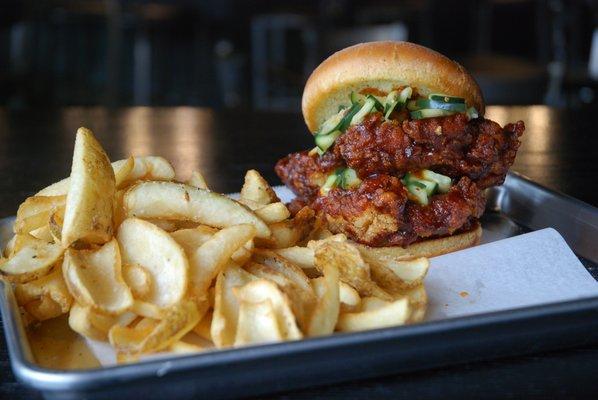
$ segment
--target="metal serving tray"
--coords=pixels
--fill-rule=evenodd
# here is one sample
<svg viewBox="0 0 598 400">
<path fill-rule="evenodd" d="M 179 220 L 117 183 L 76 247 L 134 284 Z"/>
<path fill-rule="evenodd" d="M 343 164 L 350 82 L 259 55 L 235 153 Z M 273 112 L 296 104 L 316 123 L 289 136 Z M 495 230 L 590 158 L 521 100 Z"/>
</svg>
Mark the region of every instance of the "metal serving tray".
<svg viewBox="0 0 598 400">
<path fill-rule="evenodd" d="M 74 371 L 46 369 L 36 365 L 20 322 L 15 301 L 9 286 L 0 283 L 0 304 L 7 344 L 14 373 L 21 382 L 41 391 L 47 399 L 111 399 L 124 398 L 163 399 L 208 397 L 215 398 L 256 395 L 304 387 L 417 370 L 465 362 L 541 351 L 598 342 L 598 296 L 587 299 L 532 307 L 351 334 L 339 334 L 327 337 L 142 362 L 138 364 Z M 596 279 L 598 270 L 598 209 L 565 195 L 548 190 L 515 173 L 510 173 L 504 185 L 490 191 L 487 214 L 482 219 L 486 240 L 496 240 L 547 227 L 556 228 Z M 0 221 L 0 236 L 11 224 L 11 220 Z"/>
</svg>

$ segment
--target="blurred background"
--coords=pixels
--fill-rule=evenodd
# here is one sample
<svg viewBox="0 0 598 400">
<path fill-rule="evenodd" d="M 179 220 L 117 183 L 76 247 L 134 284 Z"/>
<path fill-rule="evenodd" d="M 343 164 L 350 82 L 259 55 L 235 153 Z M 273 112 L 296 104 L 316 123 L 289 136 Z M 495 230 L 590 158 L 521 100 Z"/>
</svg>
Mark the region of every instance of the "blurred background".
<svg viewBox="0 0 598 400">
<path fill-rule="evenodd" d="M 596 1 L 518 0 L 457 1 L 453 0 L 373 0 L 367 1 L 333 0 L 272 1 L 214 0 L 128 1 L 123 0 L 39 1 L 2 1 L 0 7 L 0 106 L 23 108 L 40 106 L 87 105 L 125 106 L 130 105 L 187 105 L 264 110 L 298 111 L 304 82 L 315 66 L 334 51 L 359 42 L 388 39 L 412 41 L 433 48 L 464 64 L 480 82 L 488 104 L 543 104 L 572 107 L 592 107 L 598 105 L 598 6 Z"/>
</svg>

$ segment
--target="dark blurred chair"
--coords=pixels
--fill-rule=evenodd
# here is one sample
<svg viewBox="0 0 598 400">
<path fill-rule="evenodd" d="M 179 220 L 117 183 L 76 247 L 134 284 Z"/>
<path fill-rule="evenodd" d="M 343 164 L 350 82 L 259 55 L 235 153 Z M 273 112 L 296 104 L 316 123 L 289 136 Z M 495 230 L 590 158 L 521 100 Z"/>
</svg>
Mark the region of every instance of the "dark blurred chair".
<svg viewBox="0 0 598 400">
<path fill-rule="evenodd" d="M 315 29 L 310 19 L 301 15 L 289 14 L 256 15 L 251 22 L 251 52 L 253 91 L 253 107 L 257 109 L 270 110 L 295 110 L 299 108 L 301 87 L 306 77 L 316 65 L 317 38 Z"/>
<path fill-rule="evenodd" d="M 266 110 L 296 110 L 300 108 L 301 93 L 306 79 L 318 63 L 333 52 L 360 42 L 383 40 L 406 40 L 408 36 L 406 25 L 399 23 L 358 27 L 343 29 L 328 29 L 316 31 L 309 19 L 298 15 L 281 14 L 260 16 L 252 19 L 252 56 L 253 102 L 254 108 Z"/>
<path fill-rule="evenodd" d="M 358 43 L 385 40 L 400 41 L 404 41 L 408 39 L 408 30 L 405 24 L 398 22 L 388 24 L 364 26 L 359 26 L 351 28 L 331 30 L 327 30 L 322 33 L 323 38 L 320 42 L 320 58 L 324 58 L 337 51 L 344 48 Z"/>
<path fill-rule="evenodd" d="M 543 103 L 548 87 L 549 75 L 543 62 L 536 62 L 531 58 L 523 58 L 497 51 L 493 49 L 494 36 L 501 35 L 501 29 L 509 29 L 508 24 L 528 23 L 525 21 L 518 21 L 513 19 L 512 10 L 508 21 L 495 19 L 501 7 L 514 7 L 518 5 L 523 5 L 534 10 L 535 18 L 539 25 L 537 29 L 544 30 L 546 21 L 542 20 L 538 7 L 540 2 L 532 0 L 484 0 L 477 2 L 474 10 L 475 20 L 475 28 L 471 37 L 474 53 L 459 60 L 477 80 L 484 94 L 486 104 L 536 104 Z M 546 38 L 537 33 L 537 44 L 538 52 L 545 52 Z"/>
</svg>

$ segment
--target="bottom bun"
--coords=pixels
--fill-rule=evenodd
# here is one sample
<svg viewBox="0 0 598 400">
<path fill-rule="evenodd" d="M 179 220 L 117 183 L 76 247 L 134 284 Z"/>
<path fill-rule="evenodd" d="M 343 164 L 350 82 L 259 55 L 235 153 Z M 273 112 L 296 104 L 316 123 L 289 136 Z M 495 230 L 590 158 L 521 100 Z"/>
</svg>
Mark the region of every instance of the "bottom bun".
<svg viewBox="0 0 598 400">
<path fill-rule="evenodd" d="M 366 251 L 373 256 L 385 258 L 402 259 L 407 259 L 421 257 L 433 257 L 460 250 L 479 244 L 482 234 L 482 228 L 478 221 L 469 231 L 449 236 L 420 241 L 412 244 L 404 248 L 399 246 L 393 247 L 372 247 L 360 244 L 355 244 L 360 248 Z"/>
</svg>

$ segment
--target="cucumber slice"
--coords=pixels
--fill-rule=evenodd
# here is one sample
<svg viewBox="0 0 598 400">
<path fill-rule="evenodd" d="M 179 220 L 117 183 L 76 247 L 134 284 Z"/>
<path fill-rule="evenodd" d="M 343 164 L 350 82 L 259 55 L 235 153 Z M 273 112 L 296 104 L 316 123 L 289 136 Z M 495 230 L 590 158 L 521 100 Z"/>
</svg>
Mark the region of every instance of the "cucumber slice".
<svg viewBox="0 0 598 400">
<path fill-rule="evenodd" d="M 406 87 L 399 92 L 397 91 L 393 91 L 389 93 L 386 99 L 385 104 L 384 114 L 386 119 L 388 119 L 391 113 L 396 109 L 400 110 L 405 105 L 412 94 L 412 87 Z"/>
<path fill-rule="evenodd" d="M 428 195 L 424 187 L 420 187 L 424 185 L 422 185 L 417 182 L 411 182 L 406 187 L 409 193 L 412 195 L 411 198 L 420 204 L 425 206 L 429 204 L 429 200 Z"/>
<path fill-rule="evenodd" d="M 355 92 L 351 92 L 350 96 L 350 100 L 352 104 L 361 104 L 362 102 L 360 98 L 359 99 L 359 94 Z"/>
<path fill-rule="evenodd" d="M 407 109 L 411 111 L 415 111 L 419 109 L 419 108 L 417 105 L 417 101 L 415 100 L 411 100 L 406 103 L 406 105 Z"/>
<path fill-rule="evenodd" d="M 435 94 L 431 94 L 427 97 L 431 100 L 433 100 L 445 103 L 465 103 L 465 99 L 463 98 L 458 97 L 454 96 L 449 96 L 444 94 L 438 93 L 433 93 Z"/>
<path fill-rule="evenodd" d="M 399 103 L 399 99 L 400 93 L 397 91 L 391 91 L 387 96 L 385 101 L 384 110 L 384 115 L 386 119 L 388 119 L 390 115 L 394 110 L 398 104 Z"/>
<path fill-rule="evenodd" d="M 366 115 L 370 113 L 374 109 L 375 105 L 375 97 L 374 99 L 373 96 L 367 98 L 364 104 L 359 111 L 355 114 L 351 120 L 350 125 L 355 125 L 361 123 L 364 119 Z"/>
<path fill-rule="evenodd" d="M 418 109 L 439 109 L 461 113 L 466 112 L 466 105 L 463 103 L 447 103 L 429 99 L 418 99 L 415 104 Z"/>
<path fill-rule="evenodd" d="M 371 95 L 368 94 L 366 97 L 368 99 L 373 99 L 374 103 L 374 107 L 375 107 L 377 111 L 382 112 L 384 111 L 384 107 L 380 101 L 375 96 Z"/>
<path fill-rule="evenodd" d="M 436 182 L 423 179 L 419 179 L 417 182 L 424 186 L 424 190 L 425 190 L 428 196 L 434 195 L 433 194 L 437 191 L 439 184 Z"/>
<path fill-rule="evenodd" d="M 338 174 L 335 172 L 328 176 L 328 177 L 324 184 L 320 189 L 320 193 L 323 195 L 327 195 L 330 190 L 334 188 L 338 185 L 339 178 Z"/>
<path fill-rule="evenodd" d="M 446 116 L 454 114 L 454 112 L 438 109 L 420 109 L 422 110 L 418 110 L 410 112 L 410 115 L 412 119 L 420 119 Z"/>
<path fill-rule="evenodd" d="M 344 189 L 353 189 L 357 187 L 361 184 L 361 181 L 357 175 L 356 171 L 351 168 L 345 168 L 342 172 L 340 181 L 339 186 Z"/>
<path fill-rule="evenodd" d="M 327 151 L 332 145 L 334 142 L 342 133 L 342 132 L 338 130 L 330 133 L 326 135 L 322 135 L 318 134 L 315 137 L 315 142 L 318 148 L 323 152 Z"/>
<path fill-rule="evenodd" d="M 451 186 L 452 182 L 451 178 L 447 176 L 440 174 L 434 172 L 430 170 L 424 169 L 421 173 L 423 178 L 429 181 L 436 182 L 438 185 L 438 190 L 440 193 L 444 193 L 448 192 Z"/>
<path fill-rule="evenodd" d="M 340 110 L 338 113 L 329 118 L 321 125 L 317 135 L 327 135 L 339 129 L 341 123 L 346 113 L 346 110 Z"/>
<path fill-rule="evenodd" d="M 403 177 L 402 182 L 405 186 L 414 185 L 420 188 L 425 190 L 428 195 L 433 195 L 438 190 L 439 186 L 437 182 L 432 180 L 420 178 L 411 173 L 408 173 Z"/>
<path fill-rule="evenodd" d="M 475 119 L 479 117 L 478 111 L 473 107 L 471 107 L 467 109 L 466 113 L 468 117 L 468 119 Z"/>
<path fill-rule="evenodd" d="M 413 91 L 414 90 L 410 87 L 405 87 L 400 93 L 399 98 L 399 102 L 403 104 L 403 106 L 412 95 Z"/>
</svg>

